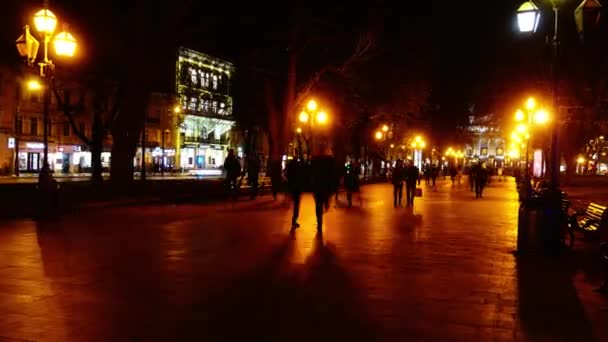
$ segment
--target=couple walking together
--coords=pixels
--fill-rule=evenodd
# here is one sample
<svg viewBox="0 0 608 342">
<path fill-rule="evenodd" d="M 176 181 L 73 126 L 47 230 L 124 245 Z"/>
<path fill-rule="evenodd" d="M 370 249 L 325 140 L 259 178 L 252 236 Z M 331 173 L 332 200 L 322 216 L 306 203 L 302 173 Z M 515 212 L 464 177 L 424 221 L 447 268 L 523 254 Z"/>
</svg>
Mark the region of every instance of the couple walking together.
<svg viewBox="0 0 608 342">
<path fill-rule="evenodd" d="M 396 165 L 393 171 L 392 176 L 394 206 L 395 207 L 402 207 L 403 187 L 405 182 L 406 194 L 406 206 L 413 206 L 414 198 L 416 194 L 416 184 L 419 178 L 419 169 L 409 160 L 405 166 L 402 160 L 397 160 Z"/>
</svg>

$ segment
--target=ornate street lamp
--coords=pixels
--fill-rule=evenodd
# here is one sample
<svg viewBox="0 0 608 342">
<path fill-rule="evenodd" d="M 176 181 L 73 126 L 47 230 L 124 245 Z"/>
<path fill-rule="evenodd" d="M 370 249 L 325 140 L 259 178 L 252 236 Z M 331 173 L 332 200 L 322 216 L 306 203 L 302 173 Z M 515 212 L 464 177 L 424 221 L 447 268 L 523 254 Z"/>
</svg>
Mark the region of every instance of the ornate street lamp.
<svg viewBox="0 0 608 342">
<path fill-rule="evenodd" d="M 517 19 L 520 32 L 524 33 L 535 32 L 538 26 L 540 19 L 541 14 L 539 8 L 531 1 L 527 1 L 520 6 L 517 11 Z"/>
<path fill-rule="evenodd" d="M 54 66 L 48 55 L 48 46 L 52 39 L 58 22 L 57 17 L 48 8 L 48 1 L 44 1 L 43 8 L 35 14 L 33 19 L 36 30 L 43 36 L 43 60 L 38 63 L 40 67 L 40 75 L 45 81 L 42 87 L 43 95 L 43 146 L 43 163 L 39 178 L 39 183 L 46 186 L 52 178 L 48 161 L 49 110 L 51 92 L 50 91 L 52 81 Z M 32 65 L 35 61 L 38 53 L 39 43 L 36 39 L 30 32 L 30 28 L 27 24 L 24 29 L 25 33 L 17 39 L 16 44 L 19 54 L 27 59 L 28 65 Z M 62 56 L 73 56 L 76 49 L 76 39 L 68 32 L 64 31 L 54 36 L 53 44 L 57 55 Z"/>
<path fill-rule="evenodd" d="M 576 27 L 582 41 L 584 38 L 584 34 L 585 28 L 589 29 L 598 26 L 601 18 L 601 14 L 602 4 L 597 0 L 583 0 L 575 10 L 574 15 Z"/>
</svg>

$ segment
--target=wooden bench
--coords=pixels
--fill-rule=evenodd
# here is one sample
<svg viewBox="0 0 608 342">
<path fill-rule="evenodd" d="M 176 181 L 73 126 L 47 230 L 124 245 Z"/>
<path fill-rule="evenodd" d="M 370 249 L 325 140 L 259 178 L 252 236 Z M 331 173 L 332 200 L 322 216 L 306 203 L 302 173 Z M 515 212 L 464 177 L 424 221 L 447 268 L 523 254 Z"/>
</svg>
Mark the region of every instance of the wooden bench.
<svg viewBox="0 0 608 342">
<path fill-rule="evenodd" d="M 594 235 L 599 234 L 608 221 L 608 207 L 595 203 L 590 203 L 586 210 L 578 212 L 568 216 L 568 226 L 571 238 L 570 245 L 572 248 L 574 241 L 574 231 L 579 230 L 586 234 L 592 234 Z"/>
</svg>

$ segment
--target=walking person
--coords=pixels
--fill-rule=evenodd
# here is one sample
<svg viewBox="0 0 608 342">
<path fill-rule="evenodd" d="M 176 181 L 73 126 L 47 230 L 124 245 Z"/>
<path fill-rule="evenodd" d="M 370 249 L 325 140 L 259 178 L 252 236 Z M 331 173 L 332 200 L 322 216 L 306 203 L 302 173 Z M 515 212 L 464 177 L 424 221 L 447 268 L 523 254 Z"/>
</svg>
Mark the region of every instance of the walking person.
<svg viewBox="0 0 608 342">
<path fill-rule="evenodd" d="M 474 165 L 474 166 L 470 168 L 468 173 L 469 173 L 468 179 L 470 188 L 470 191 L 473 192 L 475 191 L 475 185 L 476 169 L 477 165 Z"/>
<path fill-rule="evenodd" d="M 472 170 L 472 174 L 474 178 L 476 199 L 477 198 L 481 198 L 482 196 L 483 191 L 488 181 L 489 176 L 489 172 L 486 168 L 479 164 Z"/>
<path fill-rule="evenodd" d="M 314 196 L 315 204 L 315 209 L 317 221 L 317 229 L 318 233 L 322 233 L 324 209 L 329 207 L 329 200 L 335 187 L 336 177 L 334 157 L 330 148 L 326 146 L 320 153 L 314 156 L 311 160 L 311 185 Z"/>
<path fill-rule="evenodd" d="M 393 192 L 394 206 L 395 208 L 402 206 L 403 188 L 404 174 L 403 162 L 401 160 L 397 160 L 396 165 L 392 173 Z"/>
<path fill-rule="evenodd" d="M 458 174 L 457 168 L 456 167 L 452 165 L 449 170 L 450 171 L 450 175 L 452 184 L 456 183 L 455 182 L 455 180 Z"/>
<path fill-rule="evenodd" d="M 227 193 L 232 195 L 235 200 L 237 199 L 239 190 L 238 183 L 238 178 L 241 173 L 241 166 L 234 153 L 234 149 L 230 149 L 224 163 L 224 169 L 226 173 L 226 185 Z"/>
<path fill-rule="evenodd" d="M 430 167 L 431 173 L 431 180 L 432 186 L 435 190 L 436 180 L 439 174 L 439 168 L 436 166 L 434 165 Z"/>
<path fill-rule="evenodd" d="M 357 171 L 359 170 L 358 164 L 355 162 L 350 162 L 346 167 L 344 178 L 344 186 L 346 191 L 348 206 L 350 209 L 352 206 L 352 200 L 353 192 L 359 192 L 359 175 Z"/>
<path fill-rule="evenodd" d="M 409 161 L 404 173 L 405 177 L 406 191 L 406 199 L 407 203 L 406 204 L 408 207 L 413 205 L 415 194 L 417 181 L 419 181 L 419 171 L 417 167 L 410 161 Z"/>
<path fill-rule="evenodd" d="M 308 176 L 306 170 L 306 166 L 303 160 L 299 156 L 298 150 L 296 149 L 294 157 L 287 165 L 286 174 L 288 189 L 293 201 L 292 230 L 300 227 L 297 221 L 298 221 L 300 208 L 301 197 L 308 180 Z"/>
</svg>

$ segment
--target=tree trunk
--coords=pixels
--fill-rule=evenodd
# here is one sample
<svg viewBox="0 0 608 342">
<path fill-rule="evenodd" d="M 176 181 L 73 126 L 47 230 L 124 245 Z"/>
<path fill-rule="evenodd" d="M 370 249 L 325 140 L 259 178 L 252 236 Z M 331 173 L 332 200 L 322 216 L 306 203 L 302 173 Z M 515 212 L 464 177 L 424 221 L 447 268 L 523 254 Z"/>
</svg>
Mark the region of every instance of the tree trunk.
<svg viewBox="0 0 608 342">
<path fill-rule="evenodd" d="M 89 147 L 91 147 L 91 154 L 92 172 L 92 176 L 91 180 L 94 186 L 101 186 L 103 182 L 102 173 L 102 164 L 101 160 L 102 146 L 101 141 L 93 141 L 93 144 Z"/>
<path fill-rule="evenodd" d="M 134 167 L 133 163 L 135 142 L 127 136 L 120 135 L 116 136 L 113 136 L 112 156 L 111 167 L 111 181 L 116 184 L 121 185 L 128 185 L 132 183 L 133 179 Z"/>
<path fill-rule="evenodd" d="M 133 161 L 139 140 L 140 134 L 142 134 L 144 123 L 145 113 L 147 109 L 149 91 L 137 82 L 137 76 L 142 73 L 134 72 L 134 76 L 129 79 L 127 83 L 126 93 L 128 94 L 128 100 L 121 110 L 121 113 L 112 127 L 112 136 L 113 140 L 112 149 L 112 160 L 110 168 L 111 177 L 111 181 L 119 186 L 130 185 L 133 181 L 134 168 Z"/>
</svg>

